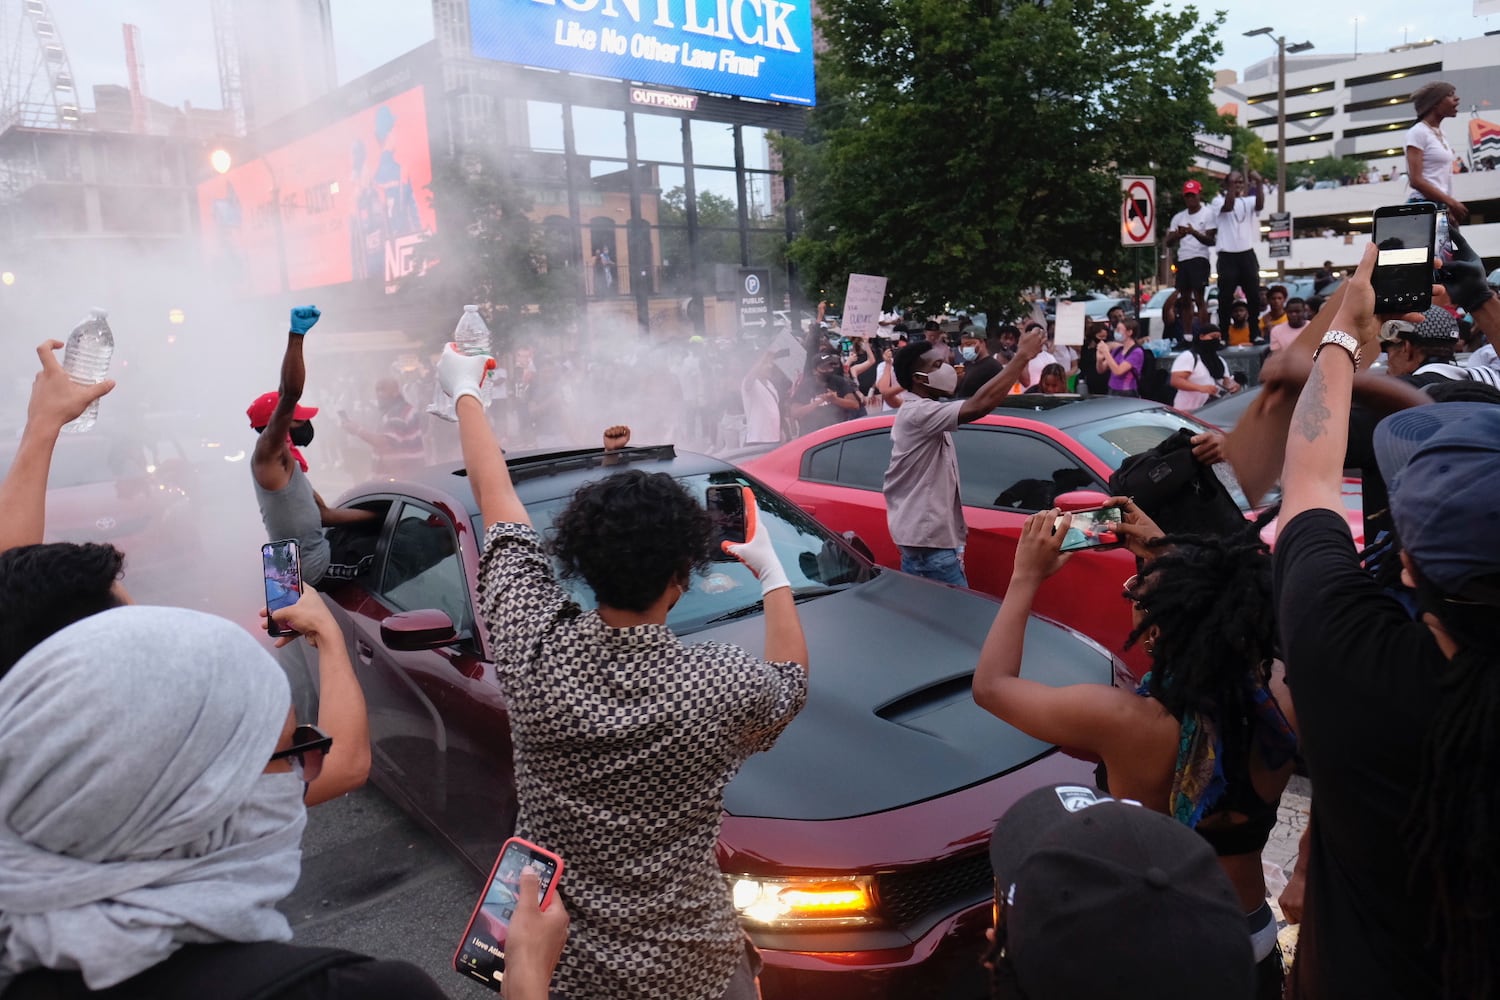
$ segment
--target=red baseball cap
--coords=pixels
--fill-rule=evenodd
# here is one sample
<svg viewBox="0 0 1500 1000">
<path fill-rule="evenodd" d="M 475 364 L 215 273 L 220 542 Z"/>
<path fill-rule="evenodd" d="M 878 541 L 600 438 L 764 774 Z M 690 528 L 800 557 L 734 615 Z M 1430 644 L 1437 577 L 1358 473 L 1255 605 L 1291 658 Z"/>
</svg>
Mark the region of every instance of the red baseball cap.
<svg viewBox="0 0 1500 1000">
<path fill-rule="evenodd" d="M 1201 183 L 1196 180 L 1188 180 L 1183 187 L 1183 193 L 1202 193 L 1202 188 Z"/>
<path fill-rule="evenodd" d="M 262 428 L 268 425 L 279 399 L 279 392 L 273 391 L 262 394 L 251 403 L 246 412 L 252 428 Z M 299 405 L 294 408 L 293 420 L 310 420 L 319 412 L 318 408 Z"/>
</svg>

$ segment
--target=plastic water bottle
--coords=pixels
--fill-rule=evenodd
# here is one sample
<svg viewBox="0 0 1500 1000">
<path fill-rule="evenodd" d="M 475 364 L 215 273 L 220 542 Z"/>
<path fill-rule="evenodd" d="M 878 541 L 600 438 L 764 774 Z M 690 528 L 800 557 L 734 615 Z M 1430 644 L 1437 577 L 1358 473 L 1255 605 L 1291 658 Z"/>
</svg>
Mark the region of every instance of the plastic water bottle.
<svg viewBox="0 0 1500 1000">
<path fill-rule="evenodd" d="M 469 356 L 489 355 L 491 351 L 491 332 L 479 314 L 478 305 L 466 305 L 454 332 L 453 340 L 461 351 Z M 448 397 L 439 385 L 434 388 L 433 402 L 428 408 L 428 412 L 451 421 L 456 420 L 454 401 Z M 488 378 L 480 386 L 481 403 L 488 409 L 492 400 L 492 388 Z"/>
<path fill-rule="evenodd" d="M 92 385 L 104 380 L 107 376 L 114 348 L 114 339 L 104 309 L 95 308 L 90 311 L 90 315 L 76 325 L 67 339 L 63 367 L 70 378 L 77 384 Z M 71 433 L 81 433 L 90 430 L 96 424 L 99 400 L 95 400 L 76 420 L 64 426 L 63 431 Z"/>
</svg>

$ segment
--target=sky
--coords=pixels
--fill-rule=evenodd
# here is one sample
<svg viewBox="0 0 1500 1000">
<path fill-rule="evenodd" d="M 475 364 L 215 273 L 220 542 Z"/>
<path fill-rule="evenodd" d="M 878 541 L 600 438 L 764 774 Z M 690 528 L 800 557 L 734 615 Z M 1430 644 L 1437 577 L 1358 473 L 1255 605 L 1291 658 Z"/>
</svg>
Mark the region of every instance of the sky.
<svg viewBox="0 0 1500 1000">
<path fill-rule="evenodd" d="M 197 107 L 219 107 L 220 99 L 210 0 L 49 0 L 87 104 L 93 84 L 126 83 L 121 23 L 133 23 L 141 27 L 147 95 L 174 106 L 190 100 Z M 1231 68 L 1242 74 L 1248 66 L 1274 53 L 1274 45 L 1263 37 L 1244 38 L 1243 31 L 1268 25 L 1286 34 L 1288 42 L 1312 41 L 1316 52 L 1347 53 L 1360 52 L 1376 51 L 1428 36 L 1450 41 L 1500 29 L 1500 15 L 1474 17 L 1472 0 L 1347 0 L 1329 5 L 1301 0 L 1260 0 L 1256 3 L 1208 0 L 1195 4 L 1201 13 L 1231 7 L 1220 35 L 1225 50 L 1216 68 Z M 331 0 L 339 82 L 349 81 L 433 37 L 430 0 Z M 1157 0 L 1163 6 L 1177 11 L 1189 5 L 1188 0 Z"/>
</svg>

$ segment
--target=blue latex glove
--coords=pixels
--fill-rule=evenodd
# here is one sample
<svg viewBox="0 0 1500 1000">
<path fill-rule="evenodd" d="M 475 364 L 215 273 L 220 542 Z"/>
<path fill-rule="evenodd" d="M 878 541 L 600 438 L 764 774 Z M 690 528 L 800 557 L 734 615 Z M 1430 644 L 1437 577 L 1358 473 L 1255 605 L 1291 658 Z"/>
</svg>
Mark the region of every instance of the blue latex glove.
<svg viewBox="0 0 1500 1000">
<path fill-rule="evenodd" d="M 293 307 L 290 313 L 290 327 L 289 332 L 294 335 L 303 336 L 316 324 L 321 315 L 320 310 L 314 305 Z"/>
</svg>

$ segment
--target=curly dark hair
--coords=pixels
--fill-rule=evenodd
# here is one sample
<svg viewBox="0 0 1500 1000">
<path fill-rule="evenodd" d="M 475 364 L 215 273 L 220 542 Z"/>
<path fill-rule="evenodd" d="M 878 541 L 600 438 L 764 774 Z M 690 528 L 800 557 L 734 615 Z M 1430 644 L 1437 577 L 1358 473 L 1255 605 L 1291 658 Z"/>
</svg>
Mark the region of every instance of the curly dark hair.
<svg viewBox="0 0 1500 1000">
<path fill-rule="evenodd" d="M 1233 732 L 1250 711 L 1244 680 L 1247 672 L 1262 685 L 1267 682 L 1278 647 L 1270 549 L 1259 537 L 1259 529 L 1275 514 L 1273 509 L 1238 533 L 1222 536 L 1196 535 L 1169 536 L 1156 542 L 1162 551 L 1147 563 L 1129 593 L 1144 615 L 1126 641 L 1127 649 L 1154 627 L 1159 633 L 1150 650 L 1153 666 L 1148 692 L 1178 719 L 1190 711 L 1207 713 L 1219 720 L 1227 753 L 1238 742 Z"/>
<path fill-rule="evenodd" d="M 711 523 L 708 513 L 677 480 L 667 474 L 628 470 L 582 486 L 553 524 L 549 550 L 561 562 L 563 577 L 582 580 L 591 588 L 601 606 L 640 613 L 650 607 L 673 581 L 684 581 L 708 564 Z"/>
<path fill-rule="evenodd" d="M 19 546 L 0 553 L 0 637 L 0 678 L 34 646 L 74 622 L 122 604 L 111 588 L 122 572 L 124 554 L 110 544 L 49 543 Z"/>
<path fill-rule="evenodd" d="M 1437 616 L 1460 649 L 1438 676 L 1439 702 L 1425 740 L 1421 776 L 1402 833 L 1412 858 L 1407 889 L 1427 909 L 1429 944 L 1440 955 L 1444 997 L 1490 997 L 1500 985 L 1493 957 L 1494 939 L 1500 928 L 1495 902 L 1500 890 L 1500 860 L 1493 848 L 1500 831 L 1500 805 L 1493 794 L 1482 792 L 1500 764 L 1500 659 L 1494 652 L 1498 638 L 1493 605 L 1454 602 L 1423 578 L 1419 569 L 1416 578 L 1419 607 Z"/>
</svg>

